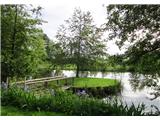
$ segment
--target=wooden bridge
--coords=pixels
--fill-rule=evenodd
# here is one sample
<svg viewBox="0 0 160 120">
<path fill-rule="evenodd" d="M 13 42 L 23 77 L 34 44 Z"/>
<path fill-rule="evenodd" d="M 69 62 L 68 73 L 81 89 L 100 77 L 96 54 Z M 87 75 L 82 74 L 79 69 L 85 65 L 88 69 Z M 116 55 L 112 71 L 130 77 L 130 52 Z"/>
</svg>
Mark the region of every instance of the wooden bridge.
<svg viewBox="0 0 160 120">
<path fill-rule="evenodd" d="M 12 84 L 16 84 L 16 85 L 20 84 L 24 84 L 24 86 L 34 84 L 40 83 L 44 83 L 44 86 L 48 87 L 46 86 L 48 86 L 48 82 L 57 81 L 57 85 L 59 85 L 59 81 L 61 80 L 65 80 L 65 84 L 67 84 L 61 88 L 63 89 L 67 89 L 72 86 L 70 85 L 68 87 L 67 83 L 68 85 L 68 80 L 72 80 L 72 84 L 73 86 L 74 81 L 74 77 L 69 77 L 55 76 L 56 77 L 52 77 L 40 78 L 28 80 L 20 81 L 12 83 Z"/>
</svg>

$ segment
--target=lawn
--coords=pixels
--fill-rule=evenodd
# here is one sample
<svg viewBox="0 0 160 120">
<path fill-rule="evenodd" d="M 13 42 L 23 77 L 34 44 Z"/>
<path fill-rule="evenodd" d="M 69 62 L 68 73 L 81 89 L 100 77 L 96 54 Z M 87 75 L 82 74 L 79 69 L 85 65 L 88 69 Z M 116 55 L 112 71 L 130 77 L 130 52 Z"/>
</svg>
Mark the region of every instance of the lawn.
<svg viewBox="0 0 160 120">
<path fill-rule="evenodd" d="M 75 78 L 74 81 L 74 85 L 72 86 L 77 87 L 103 87 L 114 86 L 118 84 L 118 81 L 116 80 L 111 79 L 99 78 Z"/>
<path fill-rule="evenodd" d="M 60 113 L 53 112 L 39 111 L 29 111 L 21 110 L 18 108 L 11 106 L 1 106 L 1 116 L 64 116 L 64 114 Z"/>
</svg>

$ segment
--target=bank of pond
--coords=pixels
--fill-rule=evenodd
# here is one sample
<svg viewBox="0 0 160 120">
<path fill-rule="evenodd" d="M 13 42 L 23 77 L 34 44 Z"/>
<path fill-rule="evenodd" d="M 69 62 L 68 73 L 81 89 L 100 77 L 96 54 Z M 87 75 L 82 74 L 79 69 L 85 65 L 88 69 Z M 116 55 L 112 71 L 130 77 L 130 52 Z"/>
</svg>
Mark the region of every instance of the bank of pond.
<svg viewBox="0 0 160 120">
<path fill-rule="evenodd" d="M 137 108 L 133 105 L 129 107 L 126 105 L 124 105 L 116 100 L 108 101 L 104 101 L 99 99 L 86 97 L 84 96 L 78 96 L 70 92 L 62 91 L 54 91 L 54 94 L 52 91 L 48 91 L 48 93 L 43 94 L 39 95 L 35 95 L 34 92 L 27 92 L 21 89 L 15 88 L 11 88 L 7 90 L 2 90 L 2 106 L 12 106 L 17 108 L 23 111 L 41 111 L 58 113 L 62 113 L 66 115 L 88 116 L 92 115 L 93 116 L 97 116 L 102 115 L 100 116 L 113 115 L 145 115 L 144 110 L 143 112 L 144 106 L 145 105 L 139 105 Z M 3 107 L 2 110 L 3 112 Z"/>
<path fill-rule="evenodd" d="M 64 90 L 69 91 L 73 93 L 74 94 L 81 95 L 85 95 L 89 97 L 103 98 L 108 96 L 109 95 L 116 95 L 121 93 L 121 91 L 123 88 L 120 81 L 114 79 L 100 78 L 69 78 L 71 79 L 67 79 L 56 81 L 49 82 L 48 81 L 47 86 L 43 86 L 43 84 L 37 84 L 29 86 L 27 87 L 30 88 L 39 91 L 40 88 L 44 89 L 44 88 L 61 89 L 66 88 L 64 87 L 68 88 Z"/>
<path fill-rule="evenodd" d="M 115 95 L 120 93 L 122 89 L 121 82 L 116 80 L 111 79 L 97 78 L 75 78 L 73 86 L 68 89 L 69 90 L 70 90 L 74 93 L 85 94 L 86 92 L 86 95 L 99 98 L 103 98 L 109 95 Z"/>
<path fill-rule="evenodd" d="M 35 111 L 40 112 L 40 111 L 44 112 L 45 110 L 46 114 L 51 114 L 46 112 L 53 112 L 53 115 L 58 115 L 56 114 L 61 113 L 63 115 L 67 115 L 90 116 L 94 116 L 123 115 L 156 115 L 156 113 L 152 113 L 152 111 L 148 112 L 145 112 L 145 105 L 140 103 L 137 107 L 133 104 L 129 106 L 118 99 L 116 97 L 105 100 L 101 98 L 108 96 L 109 95 L 115 95 L 120 92 L 122 88 L 121 85 L 120 81 L 115 80 L 111 79 L 93 78 L 74 78 L 74 83 L 73 80 L 67 80 L 69 81 L 63 80 L 57 84 L 55 81 L 48 84 L 47 89 L 46 86 L 41 86 L 37 84 L 33 86 L 30 86 L 30 89 L 24 89 L 18 87 L 20 86 L 11 86 L 10 88 L 6 89 L 2 89 L 1 95 L 2 110 L 2 112 L 4 107 L 4 111 L 5 110 L 7 106 L 15 107 L 21 111 Z M 65 90 L 61 89 L 62 86 L 67 86 L 71 85 L 72 83 L 72 85 L 69 89 Z M 41 114 L 44 115 L 45 113 Z"/>
</svg>

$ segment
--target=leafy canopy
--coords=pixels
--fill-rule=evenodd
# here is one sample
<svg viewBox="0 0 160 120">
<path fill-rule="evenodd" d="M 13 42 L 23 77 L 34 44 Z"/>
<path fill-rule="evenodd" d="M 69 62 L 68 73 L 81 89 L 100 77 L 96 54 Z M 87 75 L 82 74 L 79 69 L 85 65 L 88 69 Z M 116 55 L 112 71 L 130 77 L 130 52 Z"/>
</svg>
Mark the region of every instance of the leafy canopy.
<svg viewBox="0 0 160 120">
<path fill-rule="evenodd" d="M 28 75 L 34 75 L 35 72 L 36 74 L 38 63 L 39 65 L 42 61 L 42 57 L 45 55 L 44 46 L 43 33 L 41 29 L 38 26 L 42 24 L 42 20 L 40 18 L 40 13 L 41 7 L 33 8 L 32 6 L 20 5 L 2 5 L 1 8 L 1 36 L 2 34 L 1 41 L 1 54 L 2 58 L 1 61 L 3 72 L 2 70 L 2 75 L 10 77 L 22 77 Z"/>
<path fill-rule="evenodd" d="M 101 29 L 96 27 L 93 23 L 93 19 L 90 12 L 83 12 L 79 9 L 75 9 L 75 10 L 72 17 L 65 21 L 65 25 L 61 25 L 58 31 L 56 36 L 59 41 L 60 45 L 62 48 L 65 54 L 65 56 L 68 61 L 68 63 L 75 64 L 77 67 L 77 77 L 78 75 L 78 71 L 84 66 L 95 60 L 95 58 L 105 55 L 105 47 L 103 39 L 101 39 L 102 35 L 102 33 Z"/>
<path fill-rule="evenodd" d="M 108 20 L 106 24 L 106 28 L 110 33 L 109 37 L 112 41 L 112 39 L 116 39 L 117 45 L 122 48 L 125 44 L 127 41 L 129 44 L 129 46 L 127 50 L 126 54 L 129 59 L 130 63 L 136 66 L 135 68 L 139 71 L 144 72 L 152 73 L 156 73 L 160 74 L 160 22 L 160 6 L 158 5 L 109 5 L 108 7 L 107 5 L 108 16 Z"/>
</svg>

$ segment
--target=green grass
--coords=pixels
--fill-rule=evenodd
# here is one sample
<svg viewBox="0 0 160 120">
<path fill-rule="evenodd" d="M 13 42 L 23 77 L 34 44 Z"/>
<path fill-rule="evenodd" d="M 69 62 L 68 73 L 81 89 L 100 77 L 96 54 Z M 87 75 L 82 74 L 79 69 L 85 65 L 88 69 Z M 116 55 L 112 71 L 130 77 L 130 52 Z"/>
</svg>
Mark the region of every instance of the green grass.
<svg viewBox="0 0 160 120">
<path fill-rule="evenodd" d="M 39 111 L 29 111 L 21 110 L 18 108 L 11 106 L 1 106 L 1 116 L 62 116 L 65 114 L 53 112 Z"/>
<path fill-rule="evenodd" d="M 113 86 L 118 84 L 118 81 L 116 80 L 111 79 L 97 78 L 75 78 L 74 81 L 74 87 L 104 87 Z"/>
<path fill-rule="evenodd" d="M 120 115 L 145 115 L 144 112 L 144 105 L 140 105 L 137 107 L 133 105 L 129 107 L 129 106 L 125 105 L 120 101 L 116 99 L 104 101 L 98 99 L 82 96 L 80 97 L 70 92 L 64 91 L 55 91 L 56 94 L 54 96 L 50 94 L 46 94 L 38 96 L 33 93 L 35 92 L 29 91 L 31 92 L 22 91 L 24 90 L 14 87 L 16 88 L 11 88 L 7 90 L 2 90 L 1 99 L 2 106 L 13 106 L 17 108 L 18 109 L 12 108 L 2 108 L 2 115 L 42 115 L 40 116 L 47 115 L 63 115 L 63 114 L 60 113 L 64 113 L 64 115 L 72 115 L 87 116 L 93 116 Z"/>
</svg>

